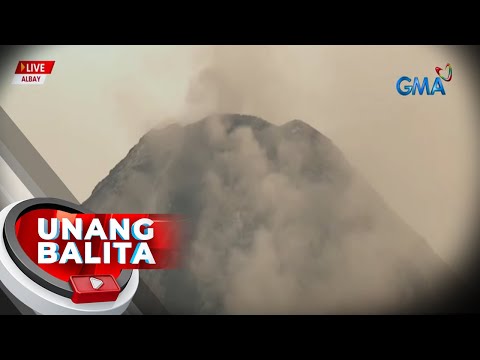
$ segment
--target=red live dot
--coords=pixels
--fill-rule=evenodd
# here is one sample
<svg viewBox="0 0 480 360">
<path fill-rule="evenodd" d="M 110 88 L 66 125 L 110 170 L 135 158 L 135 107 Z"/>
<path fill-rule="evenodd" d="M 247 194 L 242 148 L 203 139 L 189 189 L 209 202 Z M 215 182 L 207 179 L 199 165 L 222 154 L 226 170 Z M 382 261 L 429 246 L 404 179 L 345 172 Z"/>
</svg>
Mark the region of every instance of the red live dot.
<svg viewBox="0 0 480 360">
<path fill-rule="evenodd" d="M 121 289 L 113 276 L 109 275 L 74 275 L 70 277 L 69 282 L 74 292 L 71 299 L 75 304 L 84 303 L 105 302 L 114 301 L 117 299 Z"/>
</svg>

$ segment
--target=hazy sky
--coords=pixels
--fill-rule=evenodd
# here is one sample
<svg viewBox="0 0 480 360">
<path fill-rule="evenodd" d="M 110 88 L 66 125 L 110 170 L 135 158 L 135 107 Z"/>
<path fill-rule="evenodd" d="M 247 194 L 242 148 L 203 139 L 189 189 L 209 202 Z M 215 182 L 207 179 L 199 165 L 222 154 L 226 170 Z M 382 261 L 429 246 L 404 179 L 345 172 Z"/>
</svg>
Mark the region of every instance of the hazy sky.
<svg viewBox="0 0 480 360">
<path fill-rule="evenodd" d="M 437 253 L 450 263 L 454 263 L 456 250 L 466 248 L 460 241 L 468 216 L 473 187 L 474 135 L 475 99 L 470 69 L 462 54 L 447 48 L 416 46 L 335 46 L 307 47 L 303 46 L 249 47 L 129 46 L 43 46 L 30 48 L 10 60 L 11 75 L 5 70 L 0 80 L 0 104 L 18 125 L 80 201 L 85 201 L 94 187 L 128 151 L 148 129 L 162 123 L 194 121 L 211 112 L 240 112 L 259 116 L 273 123 L 280 124 L 295 118 L 302 119 L 333 140 L 351 163 L 385 199 L 387 203 L 419 233 L 425 237 Z M 453 65 L 453 80 L 445 85 L 447 96 L 400 96 L 395 89 L 396 80 L 403 75 L 435 78 L 435 66 L 444 67 L 448 61 Z M 43 86 L 15 86 L 10 84 L 18 58 L 56 60 L 53 73 Z"/>
</svg>

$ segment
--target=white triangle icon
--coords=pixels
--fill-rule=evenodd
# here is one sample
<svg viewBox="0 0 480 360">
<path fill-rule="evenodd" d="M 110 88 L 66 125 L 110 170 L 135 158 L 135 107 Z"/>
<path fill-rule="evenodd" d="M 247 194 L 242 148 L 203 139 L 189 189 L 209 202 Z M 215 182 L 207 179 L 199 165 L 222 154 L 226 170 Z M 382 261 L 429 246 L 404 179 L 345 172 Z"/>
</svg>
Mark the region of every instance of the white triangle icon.
<svg viewBox="0 0 480 360">
<path fill-rule="evenodd" d="M 94 277 L 90 277 L 90 281 L 92 286 L 95 290 L 99 289 L 104 284 L 103 281 Z"/>
</svg>

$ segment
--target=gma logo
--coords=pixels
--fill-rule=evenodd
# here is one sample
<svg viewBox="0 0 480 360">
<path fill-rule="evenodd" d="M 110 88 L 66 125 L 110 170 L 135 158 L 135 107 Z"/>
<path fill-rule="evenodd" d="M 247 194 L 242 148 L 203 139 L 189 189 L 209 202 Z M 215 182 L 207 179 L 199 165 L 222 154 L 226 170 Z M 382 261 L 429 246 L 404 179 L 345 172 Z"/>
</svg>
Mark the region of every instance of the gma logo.
<svg viewBox="0 0 480 360">
<path fill-rule="evenodd" d="M 423 95 L 424 91 L 428 95 L 434 95 L 439 91 L 442 95 L 446 95 L 443 83 L 440 77 L 436 77 L 431 87 L 429 85 L 429 81 L 428 77 L 424 77 L 421 84 L 418 77 L 414 77 L 412 85 L 411 83 L 412 79 L 407 76 L 403 76 L 398 79 L 396 84 L 396 88 L 398 93 L 403 96 L 412 95 L 416 95 L 418 90 L 418 95 Z"/>
</svg>

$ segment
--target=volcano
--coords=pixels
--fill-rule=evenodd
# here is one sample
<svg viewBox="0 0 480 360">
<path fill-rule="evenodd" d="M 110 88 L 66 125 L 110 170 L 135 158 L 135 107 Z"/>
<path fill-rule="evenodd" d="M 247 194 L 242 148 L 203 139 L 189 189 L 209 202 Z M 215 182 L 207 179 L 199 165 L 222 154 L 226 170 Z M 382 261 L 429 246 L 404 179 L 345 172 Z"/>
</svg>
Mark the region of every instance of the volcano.
<svg viewBox="0 0 480 360">
<path fill-rule="evenodd" d="M 142 271 L 141 276 L 150 289 L 172 314 L 303 314 L 408 312 L 430 302 L 450 275 L 449 270 L 423 239 L 398 216 L 350 164 L 333 142 L 303 121 L 294 120 L 278 126 L 257 117 L 237 114 L 220 114 L 186 125 L 175 124 L 151 129 L 94 189 L 84 206 L 97 213 L 176 213 L 184 216 L 188 227 L 188 234 L 181 268 L 167 271 Z"/>
</svg>

